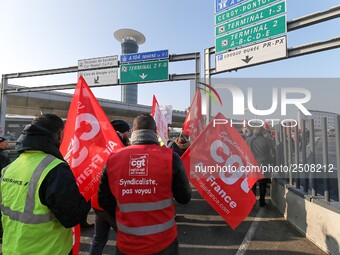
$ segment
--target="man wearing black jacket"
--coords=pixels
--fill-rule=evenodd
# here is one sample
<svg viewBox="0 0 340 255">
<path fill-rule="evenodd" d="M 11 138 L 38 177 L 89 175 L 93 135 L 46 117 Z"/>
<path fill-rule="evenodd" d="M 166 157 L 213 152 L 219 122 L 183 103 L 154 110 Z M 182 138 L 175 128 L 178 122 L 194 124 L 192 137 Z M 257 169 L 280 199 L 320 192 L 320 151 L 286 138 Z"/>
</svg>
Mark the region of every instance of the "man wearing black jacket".
<svg viewBox="0 0 340 255">
<path fill-rule="evenodd" d="M 35 118 L 30 125 L 26 126 L 17 142 L 17 149 L 20 155 L 10 166 L 2 171 L 1 182 L 1 207 L 3 214 L 4 235 L 3 240 L 3 254 L 57 254 L 64 255 L 72 252 L 72 232 L 71 228 L 80 223 L 86 216 L 91 206 L 80 193 L 74 176 L 69 166 L 60 153 L 59 148 L 63 135 L 64 123 L 58 116 L 51 114 L 45 114 Z"/>
<path fill-rule="evenodd" d="M 246 141 L 250 148 L 256 160 L 260 167 L 265 166 L 273 165 L 275 161 L 274 159 L 275 155 L 275 149 L 271 140 L 263 135 L 264 131 L 264 127 L 255 127 L 253 131 L 253 136 L 247 138 Z M 266 206 L 265 197 L 267 185 L 271 181 L 270 178 L 265 178 L 258 181 L 259 185 L 259 190 L 260 196 L 259 201 L 260 207 Z M 253 187 L 253 191 L 256 196 L 256 182 Z"/>
</svg>

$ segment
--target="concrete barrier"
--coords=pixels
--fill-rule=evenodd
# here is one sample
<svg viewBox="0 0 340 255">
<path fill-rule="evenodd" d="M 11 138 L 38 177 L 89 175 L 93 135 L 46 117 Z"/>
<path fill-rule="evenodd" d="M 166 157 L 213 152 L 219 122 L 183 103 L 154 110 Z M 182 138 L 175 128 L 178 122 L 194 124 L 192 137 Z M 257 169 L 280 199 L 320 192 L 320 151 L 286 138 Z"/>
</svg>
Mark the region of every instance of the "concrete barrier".
<svg viewBox="0 0 340 255">
<path fill-rule="evenodd" d="M 326 252 L 333 255 L 340 255 L 340 212 L 339 207 L 333 207 L 326 204 L 324 205 L 319 199 L 306 196 L 301 192 L 291 187 L 280 184 L 277 180 L 273 180 L 272 183 L 271 196 L 272 202 L 290 223 L 313 243 Z"/>
</svg>

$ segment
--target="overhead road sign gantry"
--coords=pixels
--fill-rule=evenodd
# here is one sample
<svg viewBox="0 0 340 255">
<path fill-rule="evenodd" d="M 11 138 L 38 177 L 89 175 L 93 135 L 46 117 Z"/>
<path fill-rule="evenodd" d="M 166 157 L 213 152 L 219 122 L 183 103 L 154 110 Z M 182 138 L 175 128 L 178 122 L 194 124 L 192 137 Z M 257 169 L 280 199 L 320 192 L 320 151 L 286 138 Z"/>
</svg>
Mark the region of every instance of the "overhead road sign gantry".
<svg viewBox="0 0 340 255">
<path fill-rule="evenodd" d="M 215 34 L 216 36 L 220 36 L 233 31 L 261 21 L 269 19 L 284 13 L 286 12 L 286 8 L 285 1 L 284 1 L 269 6 L 260 10 L 253 12 L 250 14 L 231 20 L 225 23 L 215 27 Z"/>
<path fill-rule="evenodd" d="M 167 59 L 165 60 L 160 60 L 143 62 L 137 63 L 125 64 L 121 64 L 120 69 L 120 84 L 139 83 L 143 83 L 157 81 L 162 81 L 169 80 L 169 70 L 168 72 L 169 60 Z"/>
<path fill-rule="evenodd" d="M 120 62 L 121 63 L 128 63 L 137 62 L 154 60 L 161 59 L 166 59 L 169 57 L 168 50 L 162 50 L 158 51 L 146 52 L 141 53 L 127 54 L 121 55 Z"/>
<path fill-rule="evenodd" d="M 286 17 L 287 16 L 283 15 L 270 20 L 262 22 L 226 35 L 220 37 L 215 39 L 215 49 L 216 53 L 221 53 L 226 51 L 232 49 L 243 46 L 270 38 L 275 36 L 276 37 L 287 32 L 287 28 Z"/>
</svg>

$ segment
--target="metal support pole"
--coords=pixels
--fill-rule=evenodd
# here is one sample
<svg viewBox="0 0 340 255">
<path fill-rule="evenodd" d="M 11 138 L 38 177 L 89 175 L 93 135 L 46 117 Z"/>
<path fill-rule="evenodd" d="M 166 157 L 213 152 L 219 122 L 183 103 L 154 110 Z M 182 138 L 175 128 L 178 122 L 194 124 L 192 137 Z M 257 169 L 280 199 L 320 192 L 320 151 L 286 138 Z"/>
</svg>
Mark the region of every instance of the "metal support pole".
<svg viewBox="0 0 340 255">
<path fill-rule="evenodd" d="M 314 121 L 312 118 L 310 121 L 310 151 L 309 162 L 311 165 L 315 165 L 315 136 L 314 125 Z M 312 196 L 317 196 L 317 186 L 316 177 L 316 173 L 311 173 L 312 177 Z"/>
<path fill-rule="evenodd" d="M 195 85 L 196 89 L 197 89 L 199 78 L 200 80 L 200 54 L 201 53 L 197 52 L 195 54 L 195 71 L 196 75 L 195 80 Z"/>
<path fill-rule="evenodd" d="M 338 197 L 340 202 L 340 116 L 335 117 L 336 127 L 335 131 L 336 133 L 335 139 L 336 137 L 336 153 L 337 171 L 337 175 L 338 193 Z"/>
<path fill-rule="evenodd" d="M 207 84 L 211 85 L 210 64 L 210 49 L 208 48 L 207 47 L 204 51 L 204 82 Z M 207 94 L 206 97 L 206 125 L 210 122 L 211 116 L 211 100 L 209 96 Z"/>
<path fill-rule="evenodd" d="M 6 114 L 7 96 L 5 93 L 5 89 L 6 89 L 8 84 L 8 80 L 3 74 L 2 77 L 1 83 L 0 100 L 0 126 L 1 130 L 0 135 L 2 135 L 2 136 L 6 134 Z"/>
<path fill-rule="evenodd" d="M 294 150 L 295 162 L 296 166 L 299 166 L 300 162 L 299 161 L 299 132 L 297 124 L 294 128 L 294 134 L 295 132 L 294 138 L 295 136 L 294 143 Z M 296 188 L 299 189 L 300 187 L 300 179 L 299 172 L 298 170 L 295 176 Z"/>
<path fill-rule="evenodd" d="M 301 124 L 302 136 L 302 142 L 301 146 L 302 152 L 302 164 L 305 168 L 305 166 L 307 162 L 307 151 L 306 130 L 306 121 L 304 120 L 303 119 Z M 304 182 L 304 192 L 308 192 L 309 186 L 309 177 L 308 175 L 304 170 L 303 174 Z"/>
<path fill-rule="evenodd" d="M 287 130 L 286 128 L 281 126 L 281 128 L 283 136 L 283 147 L 284 161 L 284 165 L 287 166 L 288 166 L 288 156 L 287 135 L 286 130 Z"/>
<path fill-rule="evenodd" d="M 292 152 L 292 139 L 291 126 L 290 128 L 291 123 L 288 123 L 289 126 L 287 128 L 288 132 L 287 136 L 288 142 L 288 161 L 289 169 L 290 167 L 293 163 Z M 293 182 L 292 173 L 293 172 L 289 171 L 289 185 L 293 185 Z"/>
<path fill-rule="evenodd" d="M 324 181 L 324 197 L 325 201 L 329 202 L 330 200 L 329 191 L 329 187 L 328 168 L 328 147 L 327 128 L 327 118 L 325 117 L 323 118 L 322 119 L 322 128 L 323 150 L 323 157 L 324 173 L 324 177 L 323 175 Z"/>
</svg>

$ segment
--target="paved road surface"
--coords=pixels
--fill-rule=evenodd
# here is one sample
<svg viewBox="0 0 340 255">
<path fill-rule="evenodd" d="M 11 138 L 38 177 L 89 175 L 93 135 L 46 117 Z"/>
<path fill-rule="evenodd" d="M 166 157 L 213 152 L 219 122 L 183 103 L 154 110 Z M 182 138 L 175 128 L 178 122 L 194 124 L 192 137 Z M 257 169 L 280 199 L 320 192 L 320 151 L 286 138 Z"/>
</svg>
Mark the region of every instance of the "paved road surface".
<svg viewBox="0 0 340 255">
<path fill-rule="evenodd" d="M 246 219 L 236 230 L 232 230 L 198 194 L 194 189 L 193 200 L 187 206 L 179 205 L 176 206 L 177 215 L 176 218 L 179 233 L 180 255 L 245 255 L 290 255 L 317 255 L 326 254 L 310 242 L 291 226 L 273 206 L 269 202 L 266 208 L 260 208 L 257 203 L 250 215 Z M 82 232 L 81 245 L 81 254 L 88 254 L 93 233 L 93 228 Z M 110 240 L 104 250 L 104 254 L 114 254 L 115 244 L 113 231 L 112 231 Z M 93 212 L 90 212 L 88 222 L 93 221 Z"/>
</svg>

